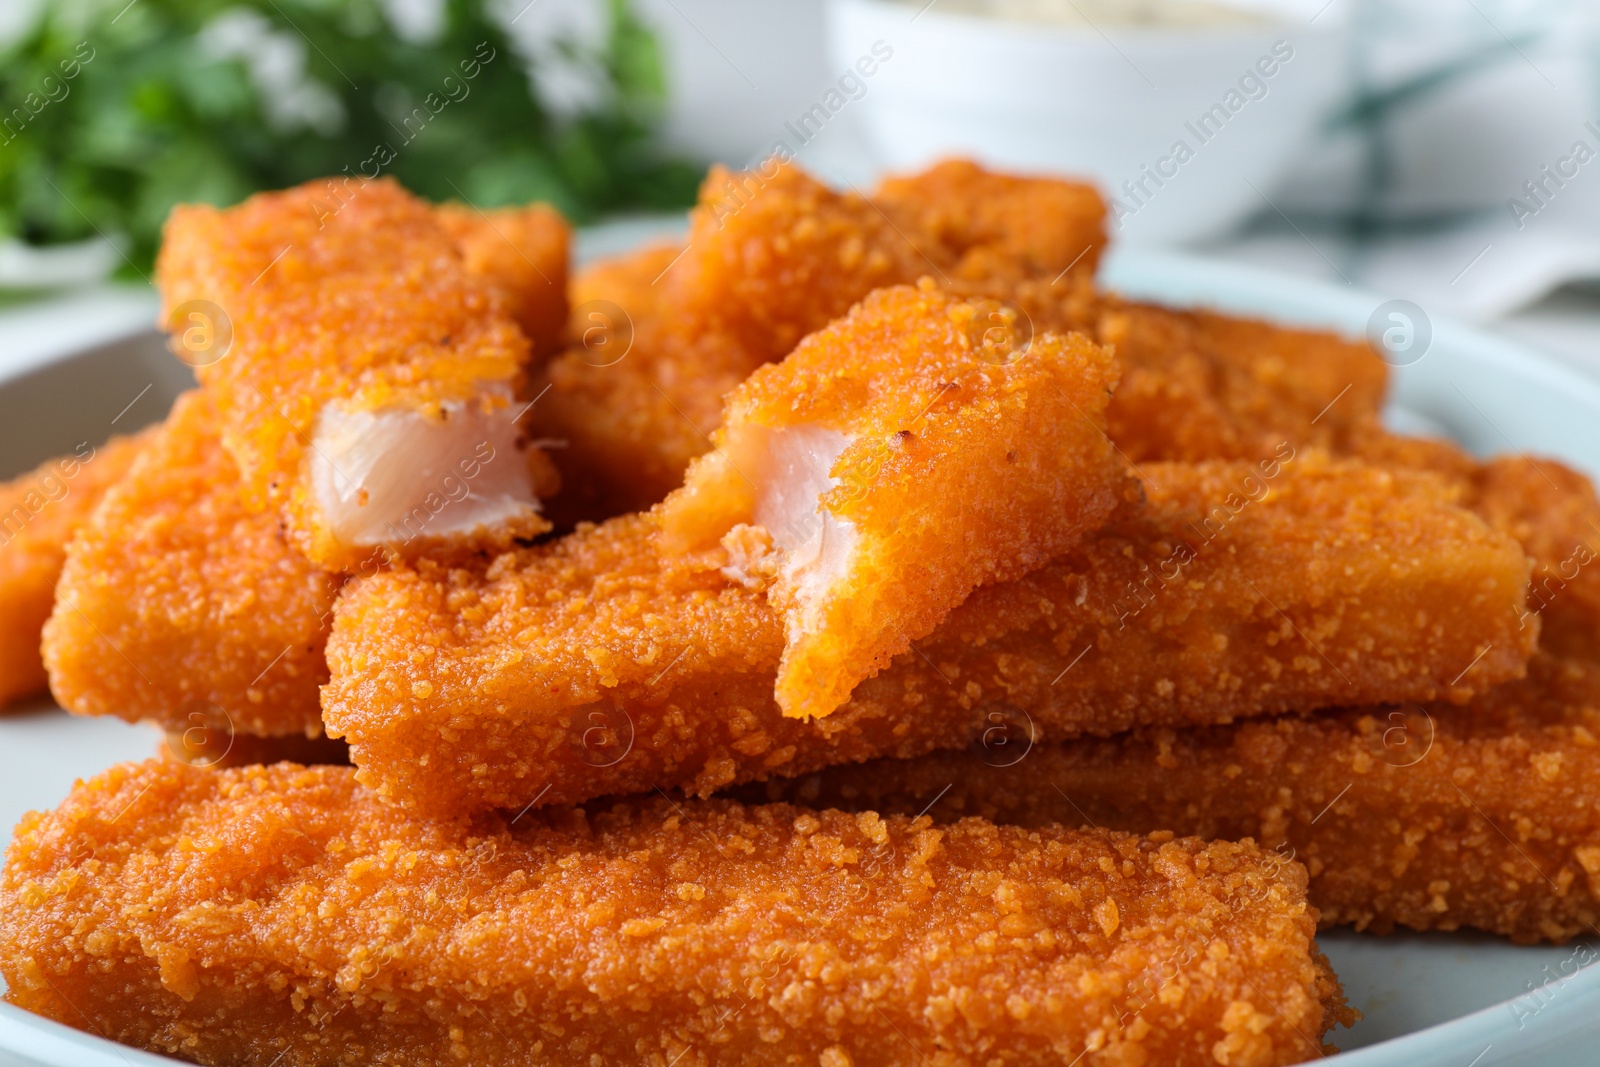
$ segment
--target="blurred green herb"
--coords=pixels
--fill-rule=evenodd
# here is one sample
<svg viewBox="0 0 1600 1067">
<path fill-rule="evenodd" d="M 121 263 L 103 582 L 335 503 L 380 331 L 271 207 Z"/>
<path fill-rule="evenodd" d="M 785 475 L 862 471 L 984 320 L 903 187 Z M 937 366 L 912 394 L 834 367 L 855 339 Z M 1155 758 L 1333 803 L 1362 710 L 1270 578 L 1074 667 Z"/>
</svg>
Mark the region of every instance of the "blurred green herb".
<svg viewBox="0 0 1600 1067">
<path fill-rule="evenodd" d="M 231 204 L 254 192 L 329 175 L 383 172 L 432 200 L 467 200 L 482 208 L 538 200 L 550 201 L 577 223 L 623 208 L 668 209 L 692 202 L 699 169 L 658 154 L 651 137 L 665 89 L 657 43 L 626 0 L 603 0 L 609 25 L 598 46 L 561 41 L 557 59 L 591 86 L 589 106 L 562 116 L 543 100 L 489 0 L 442 0 L 442 25 L 423 42 L 398 32 L 379 0 L 50 0 L 30 31 L 0 52 L 0 234 L 42 245 L 110 235 L 123 246 L 129 274 L 148 270 L 167 211 L 181 200 Z"/>
</svg>

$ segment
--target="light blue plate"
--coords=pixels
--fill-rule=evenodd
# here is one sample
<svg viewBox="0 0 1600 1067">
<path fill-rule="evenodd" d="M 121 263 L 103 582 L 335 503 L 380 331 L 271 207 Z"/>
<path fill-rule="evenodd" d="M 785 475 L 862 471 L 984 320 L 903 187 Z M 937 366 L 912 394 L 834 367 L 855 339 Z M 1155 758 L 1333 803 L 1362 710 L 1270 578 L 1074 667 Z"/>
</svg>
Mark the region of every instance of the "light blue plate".
<svg viewBox="0 0 1600 1067">
<path fill-rule="evenodd" d="M 1600 969 L 1574 969 L 1574 947 L 1519 947 L 1476 935 L 1402 935 L 1378 939 L 1337 930 L 1318 938 L 1364 1020 L 1329 1037 L 1346 1052 L 1336 1059 L 1349 1067 L 1594 1067 L 1600 1063 Z M 1548 362 L 1531 350 L 1437 318 L 1425 354 L 1396 370 L 1392 420 L 1398 428 L 1438 427 L 1479 454 L 1518 450 L 1552 455 L 1600 476 L 1600 387 Z M 21 378 L 0 380 L 0 478 L 68 449 L 87 434 L 103 439 L 106 414 L 122 407 L 131 388 L 154 385 L 146 401 L 163 410 L 184 381 L 153 335 L 77 354 Z M 1201 304 L 1360 335 L 1384 301 L 1375 296 L 1179 256 L 1134 252 L 1111 255 L 1102 273 L 1108 286 L 1131 295 L 1176 304 Z M 24 810 L 58 805 L 74 778 L 93 775 L 115 760 L 144 758 L 154 750 L 154 733 L 115 721 L 70 719 L 45 703 L 35 712 L 0 720 L 0 825 L 13 825 Z M 172 1063 L 0 1005 L 0 1067 L 139 1067 Z M 602 254 L 629 248 L 642 237 L 670 236 L 676 227 L 653 221 L 585 234 L 585 251 Z M 5 429 L 26 418 L 36 429 L 11 435 Z"/>
</svg>

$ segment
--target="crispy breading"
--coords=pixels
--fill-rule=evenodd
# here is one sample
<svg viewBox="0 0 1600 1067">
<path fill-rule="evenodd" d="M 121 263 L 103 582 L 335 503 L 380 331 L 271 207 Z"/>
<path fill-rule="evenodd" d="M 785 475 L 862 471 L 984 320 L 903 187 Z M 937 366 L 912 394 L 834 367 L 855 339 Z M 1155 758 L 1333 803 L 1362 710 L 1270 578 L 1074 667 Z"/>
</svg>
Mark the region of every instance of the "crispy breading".
<svg viewBox="0 0 1600 1067">
<path fill-rule="evenodd" d="M 415 822 L 358 786 L 348 769 L 291 766 L 208 772 L 161 760 L 117 767 L 78 787 L 57 811 L 26 816 L 0 875 L 0 964 L 13 1004 L 126 1043 L 213 1065 L 632 1063 L 682 1067 L 804 1063 L 914 1065 L 928 1059 L 1001 1065 L 1063 1064 L 1094 1050 L 1097 1062 L 1278 1065 L 1314 1058 L 1343 1006 L 1338 983 L 1317 951 L 1303 868 L 1246 845 L 1059 830 L 1025 832 L 971 820 L 936 829 L 923 820 L 662 798 L 475 821 Z"/>
<path fill-rule="evenodd" d="M 967 159 L 948 159 L 917 173 L 886 176 L 872 195 L 873 202 L 897 219 L 901 230 L 931 237 L 943 252 L 929 252 L 956 280 L 1045 279 L 1056 285 L 1070 274 L 1092 279 L 1107 241 L 1104 225 L 1106 207 L 1099 193 L 1088 184 L 990 171 Z"/>
<path fill-rule="evenodd" d="M 1383 706 L 1182 731 L 1141 731 L 1110 740 L 1039 746 L 1014 765 L 994 767 L 968 753 L 936 753 L 916 760 L 876 762 L 747 787 L 739 794 L 750 801 L 777 800 L 851 810 L 930 812 L 941 821 L 974 816 L 1025 826 L 1094 824 L 1128 832 L 1166 830 L 1212 838 L 1249 839 L 1309 866 L 1309 895 L 1327 925 L 1352 925 L 1366 931 L 1480 929 L 1522 942 L 1557 941 L 1600 933 L 1600 742 L 1600 666 L 1541 654 L 1530 662 L 1528 679 L 1494 688 L 1465 706 Z"/>
<path fill-rule="evenodd" d="M 617 364 L 579 347 L 552 362 L 539 412 L 540 434 L 572 442 L 558 458 L 567 486 L 588 486 L 562 504 L 563 517 L 598 519 L 650 506 L 679 484 L 688 462 L 705 452 L 719 421 L 723 395 L 762 363 L 782 357 L 795 342 L 877 288 L 931 277 L 943 288 L 966 296 L 1007 301 L 1021 310 L 1033 330 L 1076 330 L 1115 350 L 1125 372 L 1108 410 L 1109 434 L 1132 460 L 1268 459 L 1280 444 L 1341 450 L 1376 426 L 1388 369 L 1364 342 L 1211 312 L 1168 309 L 1097 292 L 1091 275 L 1104 241 L 1102 204 L 1091 188 L 1074 183 L 997 174 L 957 160 L 884 182 L 871 199 L 831 192 L 793 165 L 741 174 L 715 170 L 704 187 L 686 246 L 653 248 L 579 276 L 582 299 L 605 300 L 626 311 L 634 346 Z"/>
<path fill-rule="evenodd" d="M 122 478 L 150 438 L 150 431 L 114 439 L 96 447 L 85 442 L 75 453 L 52 460 L 0 486 L 0 710 L 12 701 L 45 691 L 47 678 L 40 651 L 41 631 L 56 599 L 56 587 L 69 542 L 80 526 L 86 522 L 108 489 Z"/>
<path fill-rule="evenodd" d="M 512 406 L 530 344 L 513 320 L 504 289 L 473 274 L 433 210 L 389 180 L 350 183 L 347 198 L 331 211 L 320 183 L 254 196 L 237 207 L 181 206 L 169 218 L 158 263 L 158 282 L 170 324 L 179 329 L 191 301 L 208 301 L 230 322 L 231 346 L 218 358 L 197 367 L 198 377 L 215 394 L 224 443 L 239 464 L 247 502 L 258 510 L 270 502 L 281 510 L 299 551 L 331 570 L 354 568 L 380 548 L 392 552 L 504 546 L 547 529 L 534 488 L 548 462 L 537 449 L 523 451 Z M 461 497 L 449 485 L 459 465 L 474 490 Z"/>
<path fill-rule="evenodd" d="M 1377 432 L 1362 438 L 1355 451 L 1367 461 L 1397 468 L 1431 470 L 1459 485 L 1464 502 L 1493 526 L 1519 542 L 1534 562 L 1525 604 L 1526 620 L 1540 619 L 1540 647 L 1557 654 L 1600 660 L 1600 499 L 1590 478 L 1557 460 L 1518 453 L 1479 461 L 1449 442 Z"/>
<path fill-rule="evenodd" d="M 1358 434 L 1375 425 L 1386 387 L 1387 367 L 1364 341 L 1200 309 L 1180 311 L 1097 291 L 1092 276 L 1105 240 L 1099 198 L 1092 188 L 1071 183 L 1029 180 L 986 171 L 965 161 L 949 161 L 916 175 L 887 178 L 873 194 L 874 201 L 896 216 L 907 233 L 939 235 L 938 242 L 917 238 L 924 248 L 946 247 L 937 276 L 946 288 L 1014 302 L 1033 318 L 1035 329 L 1077 329 L 1115 350 L 1125 370 L 1108 414 L 1111 437 L 1133 460 L 1263 459 L 1285 440 L 1299 448 L 1343 449 Z"/>
<path fill-rule="evenodd" d="M 686 465 L 709 447 L 709 435 L 718 426 L 724 394 L 739 384 L 756 366 L 732 339 L 710 332 L 687 337 L 669 330 L 666 271 L 683 251 L 680 247 L 659 246 L 590 266 L 576 273 L 572 288 L 571 348 L 548 364 L 536 392 L 550 386 L 526 418 L 540 435 L 566 442 L 554 455 L 562 476 L 562 492 L 551 501 L 550 516 L 559 528 L 570 529 L 579 520 L 611 517 L 651 506 L 681 484 Z"/>
<path fill-rule="evenodd" d="M 734 783 L 889 755 L 908 756 L 1010 730 L 1009 737 L 1110 734 L 1140 725 L 1190 725 L 1346 703 L 1454 699 L 1521 674 L 1536 634 L 1519 619 L 1529 565 L 1520 547 L 1451 502 L 1452 494 L 1432 477 L 1289 456 L 1266 464 L 1145 465 L 1148 498 L 1076 549 L 1018 581 L 984 587 L 828 718 L 808 721 L 783 718 L 772 697 L 784 629 L 765 597 L 722 575 L 728 553 L 660 554 L 654 515 L 631 516 L 500 558 L 486 569 L 448 568 L 424 561 L 361 581 L 340 597 L 328 654 L 333 677 L 323 693 L 329 733 L 348 739 L 362 779 L 396 801 L 437 812 L 571 801 L 611 793 L 679 787 L 703 793 Z"/>
<path fill-rule="evenodd" d="M 702 185 L 699 203 L 691 213 L 685 253 L 657 284 L 667 284 L 674 321 L 668 328 L 688 336 L 715 332 L 731 338 L 746 355 L 748 370 L 785 356 L 804 336 L 840 316 L 872 289 L 911 282 L 942 265 L 929 254 L 948 260 L 938 248 L 922 250 L 913 234 L 904 234 L 876 205 L 856 192 L 835 192 L 793 165 L 770 160 L 759 169 L 736 173 L 714 165 Z"/>
<path fill-rule="evenodd" d="M 1518 540 L 1534 562 L 1525 610 L 1540 618 L 1542 646 L 1556 653 L 1600 659 L 1600 500 L 1589 478 L 1556 460 L 1512 455 L 1490 459 L 1476 471 L 1472 507 L 1492 525 Z"/>
<path fill-rule="evenodd" d="M 692 463 L 684 484 L 661 507 L 667 551 L 712 547 L 727 538 L 760 540 L 741 570 L 749 582 L 761 581 L 784 618 L 786 645 L 777 671 L 776 700 L 787 716 L 827 715 L 856 687 L 931 631 L 979 585 L 1015 579 L 1072 548 L 1105 522 L 1130 486 L 1129 475 L 1104 434 L 1104 409 L 1117 373 L 1115 358 L 1080 335 L 1018 335 L 1015 310 L 992 301 L 963 301 L 925 284 L 874 291 L 844 318 L 805 338 L 787 358 L 759 369 L 731 394 L 712 450 Z"/>
<path fill-rule="evenodd" d="M 1342 450 L 1377 421 L 1387 382 L 1387 368 L 1364 341 L 1347 341 L 1332 333 L 1304 330 L 1202 310 L 1184 311 L 1102 295 L 1095 301 L 1093 321 L 1081 324 L 1098 342 L 1115 350 L 1126 371 L 1108 412 L 1108 431 L 1132 461 L 1161 460 L 1259 459 L 1269 456 L 1284 441 L 1298 448 Z"/>
<path fill-rule="evenodd" d="M 124 479 L 110 490 L 72 543 L 61 577 L 55 610 L 45 629 L 44 653 L 55 698 L 73 713 L 154 721 L 171 730 L 203 730 L 218 746 L 234 734 L 317 736 L 322 731 L 317 687 L 328 678 L 324 649 L 339 581 L 304 559 L 288 543 L 275 514 L 249 512 L 238 493 L 239 470 L 220 442 L 217 411 L 207 390 L 183 395 Z"/>
<path fill-rule="evenodd" d="M 602 299 L 624 310 L 632 329 L 632 349 L 619 363 L 579 345 L 551 362 L 545 381 L 552 387 L 531 415 L 541 436 L 570 441 L 556 456 L 566 486 L 589 498 L 585 508 L 572 497 L 560 504 L 564 516 L 599 519 L 649 507 L 679 485 L 688 462 L 709 449 L 709 436 L 719 423 L 723 396 L 760 365 L 783 357 L 802 337 L 827 325 L 876 288 L 913 283 L 924 275 L 970 288 L 970 295 L 1004 297 L 1015 279 L 1036 278 L 1045 286 L 1075 259 L 1078 272 L 1089 273 L 1102 240 L 1103 205 L 1091 188 L 1066 181 L 1003 176 L 955 163 L 900 182 L 901 202 L 882 206 L 854 192 L 833 192 L 792 163 L 736 173 L 717 166 L 707 175 L 685 245 L 671 250 L 652 248 L 579 274 L 573 305 Z M 958 210 L 945 203 L 915 203 L 908 190 L 925 185 L 930 189 L 984 191 L 986 204 Z"/>
<path fill-rule="evenodd" d="M 447 203 L 436 208 L 434 216 L 455 243 L 467 272 L 487 281 L 501 293 L 508 311 L 530 341 L 535 358 L 548 356 L 559 348 L 565 332 L 568 311 L 567 288 L 571 233 L 567 223 L 557 211 L 545 203 L 486 211 Z"/>
</svg>

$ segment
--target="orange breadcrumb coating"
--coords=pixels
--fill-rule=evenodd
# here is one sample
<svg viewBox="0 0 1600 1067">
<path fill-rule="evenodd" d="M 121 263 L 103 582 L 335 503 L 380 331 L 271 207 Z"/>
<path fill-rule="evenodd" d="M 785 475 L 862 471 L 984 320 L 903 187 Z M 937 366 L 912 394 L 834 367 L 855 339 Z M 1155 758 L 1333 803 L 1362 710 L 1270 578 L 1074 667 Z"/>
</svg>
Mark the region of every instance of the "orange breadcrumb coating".
<svg viewBox="0 0 1600 1067">
<path fill-rule="evenodd" d="M 674 320 L 667 328 L 691 336 L 711 332 L 730 337 L 744 354 L 748 370 L 783 357 L 805 336 L 840 316 L 872 289 L 914 281 L 949 260 L 941 247 L 920 248 L 916 234 L 903 234 L 883 211 L 858 193 L 833 191 L 793 165 L 770 160 L 762 168 L 738 173 L 714 165 L 701 187 L 699 204 L 691 213 L 685 253 L 658 284 L 668 284 Z"/>
<path fill-rule="evenodd" d="M 970 820 L 934 829 L 929 821 L 664 798 L 503 818 L 415 822 L 357 785 L 348 769 L 286 765 L 211 772 L 155 761 L 117 767 L 76 788 L 59 810 L 25 817 L 0 878 L 0 964 L 13 1004 L 132 1045 L 212 1065 L 443 1064 L 829 1065 L 1064 1064 L 1091 1052 L 1093 1062 L 1272 1066 L 1318 1056 L 1324 1032 L 1351 1013 L 1313 940 L 1317 913 L 1304 903 L 1305 870 L 1248 845 L 1051 829 L 1028 832 Z"/>
<path fill-rule="evenodd" d="M 686 464 L 709 447 L 709 435 L 719 423 L 723 397 L 757 366 L 731 338 L 711 332 L 689 337 L 670 331 L 670 285 L 664 273 L 683 249 L 657 246 L 578 271 L 572 286 L 573 319 L 568 328 L 575 345 L 546 365 L 542 383 L 551 386 L 526 417 L 540 436 L 565 441 L 567 446 L 552 454 L 562 473 L 562 491 L 551 503 L 551 516 L 559 528 L 569 528 L 579 520 L 609 517 L 649 507 L 681 484 Z"/>
<path fill-rule="evenodd" d="M 768 596 L 785 617 L 786 645 L 778 670 L 776 700 L 787 716 L 826 715 L 843 702 L 861 679 L 874 675 L 932 629 L 977 586 L 1017 578 L 1073 547 L 1108 518 L 1128 486 L 1128 476 L 1103 433 L 1103 411 L 1116 377 L 1115 359 L 1080 335 L 1018 336 L 1014 310 L 991 301 L 968 302 L 940 293 L 930 284 L 876 291 L 842 319 L 808 337 L 784 360 L 761 368 L 730 395 L 713 450 L 693 462 L 684 485 L 662 507 L 668 547 L 712 547 L 742 523 L 778 545 L 765 562 L 778 568 Z"/>
<path fill-rule="evenodd" d="M 1159 460 L 1259 459 L 1269 457 L 1282 441 L 1301 449 L 1344 450 L 1356 436 L 1376 423 L 1386 390 L 1387 368 L 1364 341 L 1348 341 L 1328 332 L 1302 330 L 1201 310 L 1183 311 L 1102 296 L 1096 302 L 1090 335 L 1116 352 L 1126 371 L 1108 412 L 1108 433 L 1132 461 Z"/>
<path fill-rule="evenodd" d="M 1104 229 L 1105 205 L 1099 193 L 1090 185 L 1056 179 L 1020 176 L 989 171 L 969 160 L 953 159 L 937 163 L 917 174 L 889 176 L 874 190 L 873 201 L 890 214 L 899 217 L 899 225 L 909 233 L 929 234 L 948 255 L 942 256 L 953 279 L 1039 278 L 1058 283 L 1070 272 L 1080 278 L 1092 278 L 1107 239 Z"/>
<path fill-rule="evenodd" d="M 204 731 L 217 747 L 236 734 L 316 736 L 322 730 L 317 686 L 328 678 L 324 648 L 338 583 L 289 547 L 275 515 L 249 512 L 239 498 L 237 467 L 219 441 L 217 411 L 207 390 L 183 395 L 124 480 L 109 492 L 68 551 L 54 613 L 45 629 L 44 652 L 55 698 L 72 713 L 155 721 L 169 729 Z"/>
<path fill-rule="evenodd" d="M 354 184 L 351 197 L 331 213 L 319 184 L 258 195 L 227 211 L 201 205 L 179 206 L 168 221 L 158 264 L 158 284 L 174 330 L 185 326 L 179 313 L 190 300 L 210 301 L 231 321 L 232 345 L 223 357 L 197 368 L 198 377 L 215 395 L 224 443 L 238 462 L 247 502 L 257 508 L 270 499 L 280 503 L 297 547 L 312 560 L 334 570 L 356 567 L 372 553 L 340 534 L 312 481 L 317 459 L 329 460 L 328 447 L 311 447 L 330 412 L 352 418 L 396 411 L 413 413 L 436 426 L 450 419 L 491 420 L 510 405 L 530 344 L 513 321 L 502 287 L 473 276 L 433 210 L 389 180 Z M 501 546 L 549 527 L 530 506 L 474 534 L 473 544 Z M 335 465 L 336 476 L 360 482 L 360 473 L 346 474 Z M 527 462 L 541 463 L 535 449 Z"/>
<path fill-rule="evenodd" d="M 559 457 L 567 486 L 588 486 L 583 504 L 569 497 L 562 512 L 566 518 L 599 518 L 648 507 L 678 485 L 689 461 L 706 451 L 720 417 L 721 397 L 762 362 L 780 358 L 799 337 L 821 327 L 875 287 L 909 283 L 925 275 L 961 295 L 1006 301 L 1024 311 L 1034 330 L 1080 331 L 1116 351 L 1125 373 L 1107 412 L 1109 434 L 1132 460 L 1267 459 L 1280 444 L 1341 450 L 1376 425 L 1386 383 L 1386 366 L 1363 342 L 1204 311 L 1176 311 L 1096 292 L 1091 276 L 1103 239 L 1103 206 L 1092 190 L 1074 183 L 1008 176 L 956 161 L 885 182 L 871 201 L 829 191 L 792 165 L 744 174 L 713 173 L 705 185 L 686 247 L 651 249 L 581 275 L 574 301 L 602 299 L 626 311 L 634 344 L 626 358 L 613 364 L 580 347 L 556 359 L 549 368 L 550 393 L 540 402 L 540 434 L 572 442 Z"/>
<path fill-rule="evenodd" d="M 485 211 L 448 203 L 435 208 L 435 218 L 456 245 L 467 271 L 499 290 L 508 311 L 526 335 L 536 356 L 545 357 L 558 349 L 564 335 L 568 311 L 566 290 L 570 252 L 571 230 L 558 211 L 545 204 Z"/>
<path fill-rule="evenodd" d="M 1472 507 L 1491 524 L 1519 541 L 1534 562 L 1525 608 L 1530 624 L 1534 615 L 1540 620 L 1541 646 L 1559 654 L 1600 659 L 1600 501 L 1588 477 L 1553 459 L 1511 455 L 1487 460 L 1475 471 L 1470 496 Z"/>
<path fill-rule="evenodd" d="M 1113 733 L 1141 725 L 1189 725 L 1333 705 L 1468 698 L 1473 692 L 1521 674 L 1537 628 L 1518 628 L 1528 563 L 1520 547 L 1456 505 L 1439 481 L 1305 456 L 1259 464 L 1145 465 L 1148 498 L 1071 552 L 1021 579 L 979 589 L 938 627 L 824 720 L 782 717 L 771 696 L 784 641 L 781 620 L 763 595 L 723 576 L 727 551 L 662 556 L 653 515 L 627 517 L 498 559 L 486 569 L 450 569 L 425 561 L 348 587 L 336 609 L 323 714 L 330 733 L 348 739 L 363 780 L 398 802 L 443 812 L 571 801 L 607 794 L 679 786 L 702 794 L 733 783 L 890 755 L 909 756 L 1002 733 L 1055 737 Z"/>
<path fill-rule="evenodd" d="M 1522 942 L 1563 941 L 1600 932 L 1600 816 L 1594 807 L 1600 788 L 1600 666 L 1541 654 L 1530 661 L 1529 678 L 1492 689 L 1465 706 L 1386 706 L 1182 731 L 1143 731 L 1110 740 L 1039 746 L 1013 766 L 993 767 L 965 753 L 938 753 L 917 759 L 837 768 L 806 778 L 747 787 L 747 797 L 847 808 L 931 813 L 942 821 L 973 815 L 1022 826 L 1094 824 L 1138 833 L 1156 829 L 1231 839 L 1249 838 L 1309 866 L 1311 899 L 1325 922 L 1385 934 L 1399 926 L 1422 930 L 1480 929 Z"/>
<path fill-rule="evenodd" d="M 1600 498 L 1588 477 L 1556 460 L 1522 454 L 1503 456 L 1480 462 L 1448 442 L 1378 433 L 1362 441 L 1356 450 L 1366 461 L 1396 467 L 1435 471 L 1461 487 L 1464 502 L 1497 529 L 1520 542 L 1534 563 L 1524 609 L 1529 625 L 1536 616 L 1541 624 L 1540 647 L 1558 654 L 1600 660 Z"/>
<path fill-rule="evenodd" d="M 114 439 L 96 448 L 85 442 L 75 453 L 52 460 L 0 486 L 0 709 L 14 700 L 43 692 L 48 681 L 40 653 L 41 631 L 55 601 L 57 582 L 70 539 L 93 511 L 107 490 L 122 478 L 148 440 L 149 432 Z"/>
<path fill-rule="evenodd" d="M 1359 433 L 1376 425 L 1388 369 L 1365 342 L 1202 310 L 1180 311 L 1096 291 L 1092 272 L 1103 242 L 1099 215 L 1084 197 L 1099 201 L 1092 189 L 1063 182 L 1030 181 L 984 171 L 967 162 L 940 164 L 915 177 L 886 179 L 873 198 L 898 218 L 907 233 L 935 232 L 962 257 L 937 275 L 943 287 L 1013 302 L 1033 317 L 1035 329 L 1079 330 L 1115 350 L 1125 372 L 1108 413 L 1111 438 L 1134 460 L 1265 459 L 1285 439 L 1299 448 L 1343 449 Z"/>
<path fill-rule="evenodd" d="M 952 284 L 960 278 L 972 282 L 972 295 L 1005 298 L 1011 279 L 1035 277 L 1045 286 L 1080 255 L 1076 271 L 1091 272 L 1102 237 L 1104 206 L 1088 187 L 1052 179 L 1024 179 L 977 171 L 967 164 L 936 168 L 924 177 L 940 188 L 981 190 L 988 201 L 965 217 L 954 211 L 880 205 L 853 192 L 835 193 L 793 164 L 771 161 L 760 169 L 736 174 L 715 166 L 703 185 L 686 244 L 674 249 L 652 248 L 580 273 L 574 288 L 574 307 L 602 299 L 624 312 L 631 327 L 632 349 L 618 362 L 581 344 L 553 361 L 547 371 L 550 390 L 531 415 L 541 436 L 570 441 L 556 456 L 567 491 L 588 485 L 586 507 L 564 500 L 560 513 L 575 518 L 603 518 L 651 506 L 680 484 L 688 462 L 709 449 L 709 436 L 719 423 L 723 396 L 762 364 L 780 359 L 804 336 L 822 328 L 876 288 L 913 283 L 926 274 Z M 973 280 L 993 276 L 992 294 Z M 591 323 L 574 323 L 579 338 Z"/>
</svg>

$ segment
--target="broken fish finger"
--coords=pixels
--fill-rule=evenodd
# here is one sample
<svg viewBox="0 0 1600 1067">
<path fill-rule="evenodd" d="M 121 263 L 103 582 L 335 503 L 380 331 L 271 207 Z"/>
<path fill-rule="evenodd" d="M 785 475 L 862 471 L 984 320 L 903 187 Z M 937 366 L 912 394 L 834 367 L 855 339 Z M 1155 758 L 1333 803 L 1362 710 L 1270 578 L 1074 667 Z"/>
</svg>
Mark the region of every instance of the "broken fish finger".
<svg viewBox="0 0 1600 1067">
<path fill-rule="evenodd" d="M 825 716 L 846 699 L 855 686 L 923 637 L 977 586 L 1017 578 L 1073 547 L 1108 518 L 1132 483 L 1103 430 L 1104 409 L 1116 380 L 1116 359 L 1080 335 L 1021 336 L 1015 310 L 991 301 L 966 301 L 938 292 L 931 284 L 875 291 L 841 320 L 807 337 L 787 358 L 761 368 L 729 396 L 721 429 L 661 511 L 668 551 L 727 543 L 742 561 L 729 571 L 763 583 L 785 621 L 786 646 L 777 671 L 776 700 L 787 716 Z"/>
</svg>

